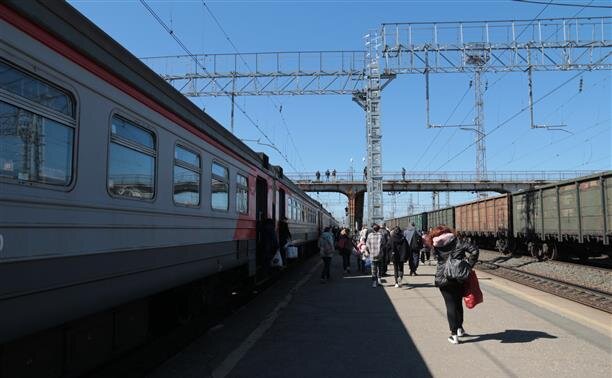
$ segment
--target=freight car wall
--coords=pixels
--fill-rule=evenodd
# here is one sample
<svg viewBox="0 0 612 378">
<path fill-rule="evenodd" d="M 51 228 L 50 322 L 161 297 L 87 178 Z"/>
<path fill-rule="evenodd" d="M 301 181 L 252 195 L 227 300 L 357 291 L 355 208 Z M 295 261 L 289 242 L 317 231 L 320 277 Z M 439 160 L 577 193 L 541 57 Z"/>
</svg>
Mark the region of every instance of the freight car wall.
<svg viewBox="0 0 612 378">
<path fill-rule="evenodd" d="M 513 225 L 513 235 L 519 248 L 525 247 L 532 255 L 540 257 L 544 256 L 555 258 L 561 253 L 570 253 L 585 257 L 591 254 L 610 253 L 610 192 L 609 188 L 612 181 L 612 172 L 608 171 L 602 173 L 543 187 L 538 189 L 513 195 L 512 217 Z"/>
<path fill-rule="evenodd" d="M 446 209 L 435 210 L 427 213 L 427 225 L 429 228 L 433 228 L 439 225 L 445 225 L 453 229 L 455 228 L 455 208 L 451 207 Z"/>
<path fill-rule="evenodd" d="M 403 217 L 393 218 L 385 221 L 386 226 L 390 229 L 394 228 L 395 226 L 399 226 L 403 230 L 407 229 L 413 222 L 416 228 L 420 230 L 427 231 L 427 213 L 421 213 L 417 214 L 410 215 Z"/>
</svg>

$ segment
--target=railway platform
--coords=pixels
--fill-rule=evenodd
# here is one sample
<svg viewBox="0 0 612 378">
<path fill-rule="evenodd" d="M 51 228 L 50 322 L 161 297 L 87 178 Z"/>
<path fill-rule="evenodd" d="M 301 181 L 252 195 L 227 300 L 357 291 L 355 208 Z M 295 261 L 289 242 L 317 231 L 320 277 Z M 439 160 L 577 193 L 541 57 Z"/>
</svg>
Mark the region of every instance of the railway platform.
<svg viewBox="0 0 612 378">
<path fill-rule="evenodd" d="M 152 378 L 177 377 L 496 377 L 609 377 L 612 372 L 612 315 L 478 271 L 485 302 L 471 310 L 465 309 L 465 329 L 471 336 L 462 338 L 462 344 L 452 345 L 446 340 L 449 334 L 442 297 L 433 284 L 434 266 L 420 265 L 417 277 L 404 277 L 404 287 L 395 288 L 392 276 L 387 277 L 383 287 L 372 288 L 369 276 L 357 274 L 342 275 L 340 256 L 335 256 L 332 262 L 332 280 L 324 285 L 319 282 L 320 260 L 314 257 L 298 269 L 291 272 L 236 313 L 148 375 Z"/>
</svg>

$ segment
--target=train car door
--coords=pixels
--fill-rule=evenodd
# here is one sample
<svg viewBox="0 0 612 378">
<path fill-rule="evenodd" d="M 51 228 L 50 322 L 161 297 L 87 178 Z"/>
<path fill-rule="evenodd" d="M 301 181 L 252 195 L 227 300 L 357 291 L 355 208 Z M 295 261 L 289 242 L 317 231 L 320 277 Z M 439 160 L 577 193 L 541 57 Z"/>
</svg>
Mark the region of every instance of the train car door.
<svg viewBox="0 0 612 378">
<path fill-rule="evenodd" d="M 283 189 L 279 189 L 279 202 L 278 206 L 279 212 L 279 219 L 283 219 L 283 217 L 286 217 L 286 195 L 284 190 Z"/>
<path fill-rule="evenodd" d="M 265 274 L 267 266 L 269 262 L 265 261 L 265 243 L 263 235 L 264 235 L 264 226 L 265 222 L 268 217 L 267 211 L 268 209 L 268 184 L 266 180 L 260 177 L 257 177 L 256 184 L 256 233 L 257 237 L 256 242 L 256 263 L 257 277 L 262 278 Z"/>
</svg>

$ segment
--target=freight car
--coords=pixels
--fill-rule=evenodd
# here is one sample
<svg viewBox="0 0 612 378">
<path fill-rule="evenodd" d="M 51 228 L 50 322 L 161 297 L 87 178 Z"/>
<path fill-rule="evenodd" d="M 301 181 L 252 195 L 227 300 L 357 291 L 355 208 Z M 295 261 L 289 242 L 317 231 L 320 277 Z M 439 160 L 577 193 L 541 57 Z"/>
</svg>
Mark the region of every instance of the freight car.
<svg viewBox="0 0 612 378">
<path fill-rule="evenodd" d="M 165 327 L 168 319 L 186 319 L 195 311 L 215 311 L 225 294 L 266 279 L 268 259 L 263 250 L 263 224 L 268 219 L 289 218 L 289 226 L 302 254 L 313 251 L 320 227 L 337 224 L 330 214 L 283 175 L 282 168 L 270 165 L 266 156 L 254 152 L 65 2 L 29 1 L 5 1 L 0 4 L 0 377 L 76 375 L 142 342 Z"/>
<path fill-rule="evenodd" d="M 455 217 L 456 225 L 455 229 L 459 236 L 464 237 L 477 242 L 479 246 L 490 249 L 495 248 L 501 251 L 506 251 L 510 249 L 509 242 L 512 237 L 512 224 L 509 215 L 511 211 L 511 203 L 512 197 L 508 193 L 500 196 L 491 197 L 455 206 Z"/>
<path fill-rule="evenodd" d="M 584 259 L 591 255 L 611 254 L 610 240 L 612 236 L 612 171 L 606 171 L 601 173 L 543 186 L 536 189 L 482 199 L 455 206 L 451 208 L 426 212 L 428 227 L 444 224 L 456 229 L 459 236 L 470 240 L 485 248 L 495 248 L 501 252 L 522 251 L 539 258 L 557 259 L 562 255 L 574 255 Z M 398 222 L 409 217 L 402 217 L 388 222 Z"/>
<path fill-rule="evenodd" d="M 403 217 L 394 218 L 389 220 L 385 222 L 388 228 L 392 228 L 398 225 L 403 231 L 410 226 L 413 222 L 418 230 L 427 231 L 427 213 L 423 212 L 418 214 L 410 215 Z"/>
<path fill-rule="evenodd" d="M 611 249 L 610 245 L 612 217 L 612 170 L 601 173 L 540 187 L 534 190 L 512 194 L 512 223 L 513 227 L 511 243 L 516 243 L 516 248 L 525 249 L 534 256 L 555 259 L 561 254 L 573 254 L 583 258 L 604 253 L 610 255 Z"/>
</svg>

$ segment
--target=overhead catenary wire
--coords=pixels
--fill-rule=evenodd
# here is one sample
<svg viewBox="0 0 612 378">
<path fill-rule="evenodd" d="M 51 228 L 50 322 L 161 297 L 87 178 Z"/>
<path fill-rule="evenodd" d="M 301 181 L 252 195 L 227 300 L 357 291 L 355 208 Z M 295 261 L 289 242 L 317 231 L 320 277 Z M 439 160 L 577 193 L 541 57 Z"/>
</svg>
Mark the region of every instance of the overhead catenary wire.
<svg viewBox="0 0 612 378">
<path fill-rule="evenodd" d="M 184 51 L 185 51 L 213 82 L 215 82 L 215 80 L 209 73 L 205 66 L 202 65 L 197 58 L 187 47 L 174 32 L 158 15 L 146 2 L 145 0 L 139 0 L 143 5 L 156 20 L 170 35 Z M 270 144 L 274 146 L 279 154 L 294 171 L 298 171 L 295 167 L 289 160 L 286 155 L 281 152 L 273 141 L 268 136 L 248 113 L 240 105 L 236 104 L 236 107 Z M 225 95 L 230 95 L 230 93 L 223 91 Z"/>
<path fill-rule="evenodd" d="M 578 91 L 569 98 L 563 103 L 545 117 L 546 118 L 555 113 L 572 101 L 575 98 L 579 95 L 584 93 L 588 90 L 596 87 L 608 80 L 609 78 L 607 75 L 605 78 L 596 82 L 588 87 L 584 88 L 582 91 Z M 527 128 L 512 141 L 508 145 L 515 145 L 517 141 L 521 139 L 525 135 L 533 131 L 531 128 Z M 513 158 L 506 162 L 505 165 L 522 159 L 531 153 L 526 154 L 522 154 L 520 158 Z M 496 158 L 501 155 L 505 150 L 501 149 L 496 152 L 497 153 L 490 157 L 492 160 Z M 588 128 L 582 128 L 581 130 L 573 134 L 574 135 L 584 131 L 588 130 Z M 573 137 L 570 135 L 563 139 L 563 140 Z M 602 124 L 599 122 L 594 125 Z M 551 145 L 549 144 L 544 146 Z"/>
<path fill-rule="evenodd" d="M 608 5 L 594 5 L 588 4 L 588 5 L 572 3 L 558 3 L 551 1 L 548 3 L 543 2 L 545 1 L 531 0 L 514 0 L 512 1 L 518 2 L 536 4 L 544 4 L 556 6 L 576 7 L 589 8 L 596 8 L 611 9 L 612 7 L 612 6 Z"/>
<path fill-rule="evenodd" d="M 552 3 L 552 0 L 547 3 L 541 2 L 546 5 L 522 30 L 516 38 L 519 38 L 528 28 L 546 9 L 548 5 Z M 456 155 L 449 160 L 453 160 L 456 156 L 460 155 L 483 138 L 487 136 L 493 131 L 497 129 L 501 125 L 498 125 L 495 129 L 488 133 L 479 137 L 476 142 L 470 144 Z M 489 86 L 491 88 L 495 85 L 509 73 L 507 72 Z M 583 7 L 571 17 L 577 17 L 583 10 L 584 12 L 585 7 L 581 5 Z M 601 58 L 597 63 L 605 60 L 610 54 L 609 52 L 605 57 Z M 552 92 L 549 92 L 548 94 L 533 103 L 532 106 L 537 103 Z M 579 74 L 572 77 L 568 82 L 574 79 L 578 76 L 581 76 L 583 72 L 580 72 Z M 522 109 L 519 114 L 529 108 L 529 107 Z M 593 4 L 594 0 L 591 0 L 587 5 Z M 552 34 L 545 39 L 545 41 L 551 38 Z M 441 167 L 447 164 L 450 161 L 446 161 Z M 554 93 L 558 88 L 553 90 Z M 504 51 L 502 54 L 506 52 Z M 566 83 L 561 85 L 565 85 Z M 508 122 L 511 120 L 507 120 Z M 515 115 L 518 116 L 518 114 Z"/>
<path fill-rule="evenodd" d="M 443 167 L 461 155 L 471 147 L 477 143 L 482 139 L 489 136 L 494 132 L 498 130 L 516 118 L 525 111 L 529 109 L 529 106 L 525 106 L 504 121 L 499 124 L 490 131 L 482 135 L 475 141 L 471 143 L 462 150 L 449 159 L 437 168 L 434 172 L 438 171 Z M 574 75 L 533 102 L 533 106 L 534 105 L 540 102 L 567 84 L 583 74 L 583 72 L 581 71 Z M 609 57 L 612 53 L 610 52 L 594 63 L 596 64 L 600 63 Z"/>
<path fill-rule="evenodd" d="M 413 169 L 418 166 L 418 165 L 425 155 L 429 150 L 440 134 L 443 128 L 439 128 L 438 132 L 430 142 L 415 164 L 411 167 L 411 170 L 415 170 Z M 451 118 L 455 113 L 463 101 L 470 90 L 470 87 L 468 87 L 459 101 L 446 120 L 443 126 L 443 127 L 447 125 Z"/>
<path fill-rule="evenodd" d="M 252 70 L 247 62 L 239 51 L 237 47 L 231 39 L 228 33 L 226 32 L 221 23 L 204 0 L 201 0 L 202 5 L 208 12 L 215 23 L 221 31 L 225 37 L 247 69 Z M 290 131 L 285 118 L 282 112 L 282 104 L 278 105 L 272 98 L 272 97 L 268 95 L 266 96 L 278 112 L 282 122 L 286 130 L 292 145 L 303 168 L 305 168 L 304 163 Z M 255 81 L 258 82 L 258 80 L 255 76 Z"/>
<path fill-rule="evenodd" d="M 521 30 L 516 38 L 518 39 L 541 14 L 548 8 L 548 3 L 526 26 Z M 416 166 L 422 159 L 429 149 L 437 139 L 440 135 L 442 130 L 440 129 L 429 144 L 419 159 L 419 161 L 413 166 Z M 492 88 L 508 74 L 508 71 L 500 76 L 495 82 L 488 86 L 487 90 Z M 475 109 L 475 104 L 467 115 L 464 118 L 459 124 L 463 124 L 471 112 Z M 430 164 L 440 153 L 443 149 L 443 146 L 430 161 Z M 457 131 L 456 129 L 448 139 L 447 143 L 456 135 Z M 470 88 L 468 89 L 460 101 L 460 103 L 467 94 Z M 451 114 L 451 117 L 458 107 L 459 103 L 455 108 Z M 450 118 L 445 122 L 446 125 Z M 505 54 L 504 50 L 501 55 Z M 553 1 L 549 0 L 549 3 Z"/>
</svg>

